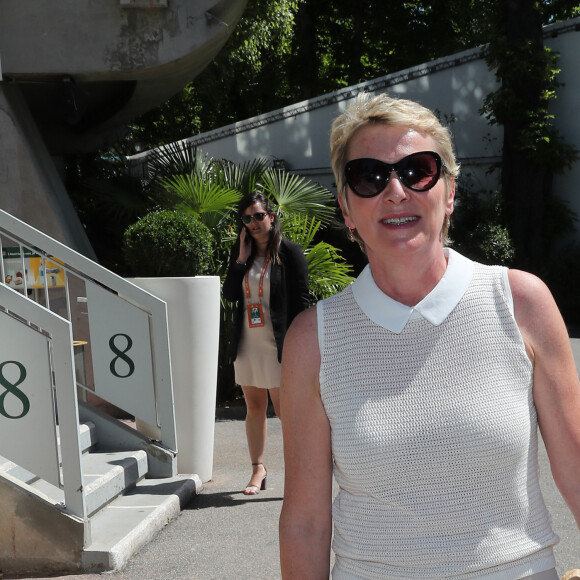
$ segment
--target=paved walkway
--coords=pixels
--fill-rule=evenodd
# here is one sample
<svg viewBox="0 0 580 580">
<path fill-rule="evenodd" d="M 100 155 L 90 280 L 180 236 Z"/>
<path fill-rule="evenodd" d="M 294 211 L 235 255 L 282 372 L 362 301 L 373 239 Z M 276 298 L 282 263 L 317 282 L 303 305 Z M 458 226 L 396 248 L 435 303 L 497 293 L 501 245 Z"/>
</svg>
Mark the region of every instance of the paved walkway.
<svg viewBox="0 0 580 580">
<path fill-rule="evenodd" d="M 157 580 L 262 579 L 276 579 L 280 577 L 278 547 L 278 522 L 283 496 L 283 458 L 281 425 L 277 419 L 268 419 L 269 434 L 265 462 L 268 472 L 268 489 L 253 497 L 244 496 L 241 492 L 249 480 L 251 468 L 247 452 L 244 421 L 239 420 L 217 421 L 213 478 L 176 521 L 165 527 L 155 540 L 130 562 L 124 571 L 114 575 L 114 580 L 134 580 L 153 579 Z"/>
<path fill-rule="evenodd" d="M 66 576 L 63 580 L 93 580 L 107 576 L 111 580 L 276 580 L 280 578 L 278 553 L 278 521 L 283 495 L 283 467 L 281 426 L 277 419 L 268 419 L 269 433 L 266 456 L 268 471 L 268 489 L 254 497 L 246 497 L 241 492 L 249 478 L 250 471 L 246 448 L 244 422 L 240 420 L 217 420 L 216 426 L 215 454 L 213 480 L 205 485 L 202 493 L 193 500 L 176 520 L 171 522 L 145 547 L 132 559 L 123 571 L 100 575 Z M 551 478 L 546 455 L 541 449 L 541 474 L 543 491 L 554 520 L 554 528 L 562 539 L 556 550 L 559 576 L 569 569 L 580 567 L 580 534 Z"/>
</svg>

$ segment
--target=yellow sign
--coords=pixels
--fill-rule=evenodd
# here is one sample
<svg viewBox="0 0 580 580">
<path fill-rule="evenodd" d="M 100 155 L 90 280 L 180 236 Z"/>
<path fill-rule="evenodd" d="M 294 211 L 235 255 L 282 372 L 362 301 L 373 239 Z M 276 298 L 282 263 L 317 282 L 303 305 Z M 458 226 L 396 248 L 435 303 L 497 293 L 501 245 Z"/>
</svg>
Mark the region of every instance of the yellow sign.
<svg viewBox="0 0 580 580">
<path fill-rule="evenodd" d="M 5 279 L 4 281 L 8 286 L 18 289 L 23 288 L 25 280 L 28 289 L 45 287 L 45 277 L 48 288 L 65 287 L 65 274 L 62 262 L 54 257 L 44 258 L 44 265 L 42 257 L 25 250 L 23 259 L 17 246 L 13 248 L 3 248 L 4 272 Z"/>
</svg>

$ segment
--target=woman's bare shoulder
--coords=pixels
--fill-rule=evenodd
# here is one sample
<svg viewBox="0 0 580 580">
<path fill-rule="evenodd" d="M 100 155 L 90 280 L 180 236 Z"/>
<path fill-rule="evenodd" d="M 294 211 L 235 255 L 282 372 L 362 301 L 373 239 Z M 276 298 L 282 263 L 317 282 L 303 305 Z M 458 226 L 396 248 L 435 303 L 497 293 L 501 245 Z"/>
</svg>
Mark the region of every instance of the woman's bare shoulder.
<svg viewBox="0 0 580 580">
<path fill-rule="evenodd" d="M 308 308 L 297 315 L 293 321 L 290 328 L 295 332 L 307 332 L 312 330 L 312 329 L 316 330 L 317 324 L 317 309 L 316 305 L 315 305 Z"/>
<path fill-rule="evenodd" d="M 539 353 L 555 353 L 563 347 L 568 347 L 569 341 L 565 325 L 555 301 L 547 285 L 539 277 L 527 272 L 509 269 L 508 274 L 514 307 L 514 315 L 528 349 L 532 356 L 533 361 Z"/>
<path fill-rule="evenodd" d="M 307 356 L 310 352 L 314 350 L 314 354 L 318 354 L 317 309 L 314 305 L 296 316 L 287 332 L 284 342 L 284 352 L 291 352 L 296 356 Z"/>
</svg>

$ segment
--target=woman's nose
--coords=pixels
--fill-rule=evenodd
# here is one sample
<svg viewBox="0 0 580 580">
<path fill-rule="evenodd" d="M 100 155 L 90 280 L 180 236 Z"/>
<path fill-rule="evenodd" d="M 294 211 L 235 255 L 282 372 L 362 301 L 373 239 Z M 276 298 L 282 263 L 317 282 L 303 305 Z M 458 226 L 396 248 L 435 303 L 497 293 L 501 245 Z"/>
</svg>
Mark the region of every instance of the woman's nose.
<svg viewBox="0 0 580 580">
<path fill-rule="evenodd" d="M 385 188 L 382 193 L 383 199 L 385 201 L 390 201 L 394 203 L 399 203 L 407 199 L 407 194 L 403 185 L 396 171 L 392 170 L 387 184 Z"/>
</svg>

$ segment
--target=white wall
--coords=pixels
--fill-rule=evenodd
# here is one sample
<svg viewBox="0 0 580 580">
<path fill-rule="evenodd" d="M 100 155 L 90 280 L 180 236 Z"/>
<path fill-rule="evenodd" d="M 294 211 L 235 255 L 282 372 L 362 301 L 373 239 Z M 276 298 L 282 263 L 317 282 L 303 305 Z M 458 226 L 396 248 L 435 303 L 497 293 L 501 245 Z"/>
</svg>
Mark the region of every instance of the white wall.
<svg viewBox="0 0 580 580">
<path fill-rule="evenodd" d="M 438 112 L 442 120 L 450 122 L 458 157 L 467 173 L 473 173 L 482 162 L 495 159 L 500 155 L 501 131 L 496 127 L 491 127 L 479 113 L 484 97 L 495 88 L 496 84 L 478 50 L 474 49 L 367 82 L 247 120 L 187 140 L 212 157 L 223 158 L 239 163 L 261 157 L 283 159 L 290 171 L 308 176 L 333 189 L 334 178 L 331 173 L 329 154 L 329 137 L 332 121 L 343 111 L 359 92 L 364 91 L 377 94 L 382 92 L 417 101 Z M 485 187 L 479 170 L 476 186 Z"/>
</svg>

